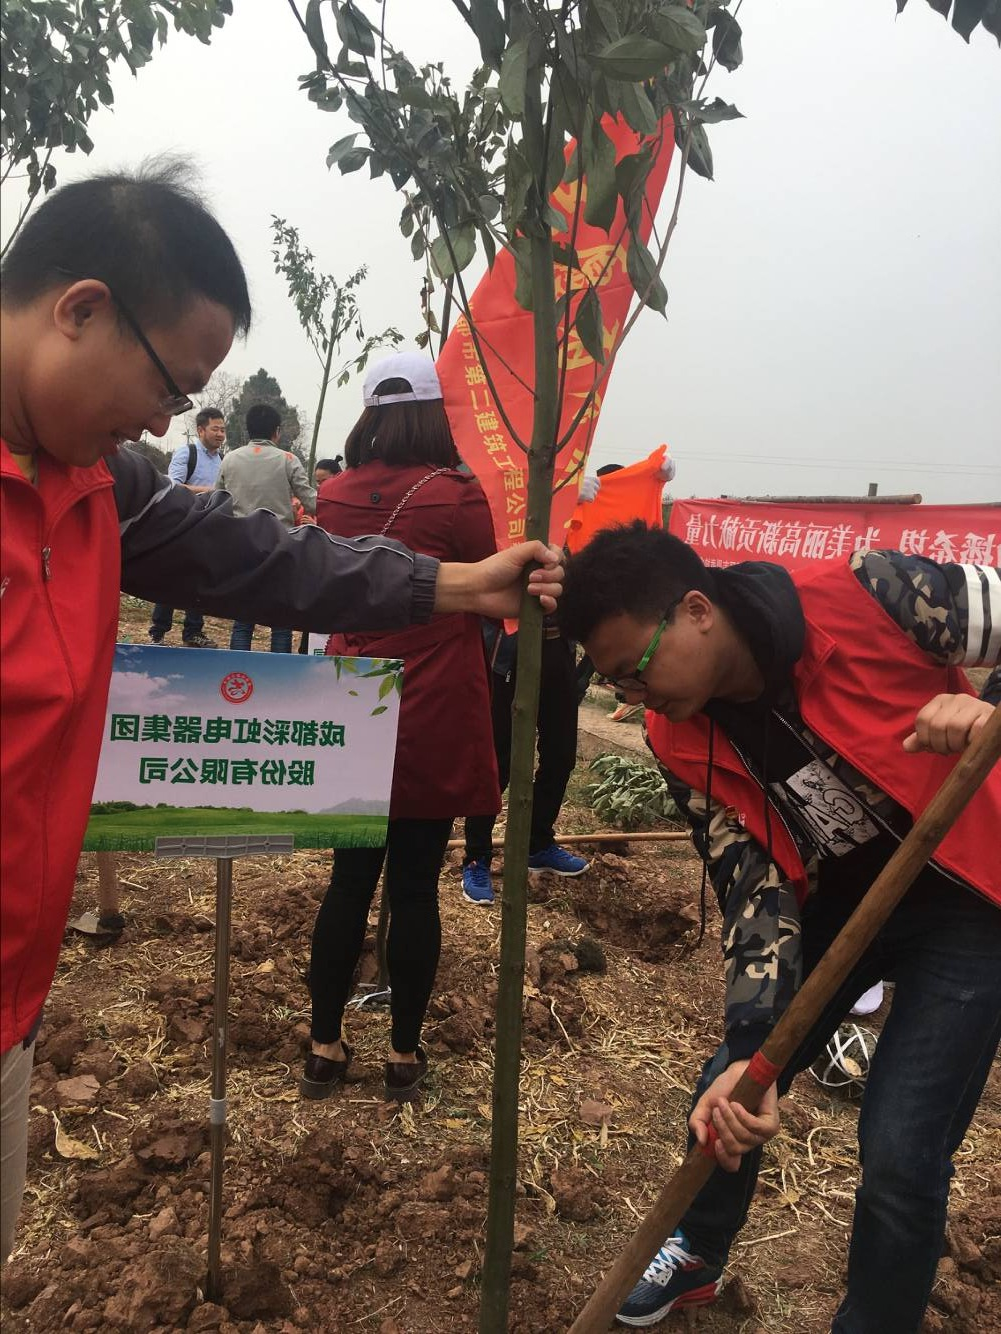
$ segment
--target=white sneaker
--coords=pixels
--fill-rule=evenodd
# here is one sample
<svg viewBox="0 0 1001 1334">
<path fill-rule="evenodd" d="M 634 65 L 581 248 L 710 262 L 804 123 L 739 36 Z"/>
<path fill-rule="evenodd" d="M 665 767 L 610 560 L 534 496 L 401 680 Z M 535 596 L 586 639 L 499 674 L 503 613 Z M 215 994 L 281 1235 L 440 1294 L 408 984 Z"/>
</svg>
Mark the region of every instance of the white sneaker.
<svg viewBox="0 0 1001 1334">
<path fill-rule="evenodd" d="M 882 1005 L 884 997 L 884 982 L 879 981 L 860 996 L 851 1010 L 852 1015 L 864 1016 L 874 1013 Z"/>
</svg>

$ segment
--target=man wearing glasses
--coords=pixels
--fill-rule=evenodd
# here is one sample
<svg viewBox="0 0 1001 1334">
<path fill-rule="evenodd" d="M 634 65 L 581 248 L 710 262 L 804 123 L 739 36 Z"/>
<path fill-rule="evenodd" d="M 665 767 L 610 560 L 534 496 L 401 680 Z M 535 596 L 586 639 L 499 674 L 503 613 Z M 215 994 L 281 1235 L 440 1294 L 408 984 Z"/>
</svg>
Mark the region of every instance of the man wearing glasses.
<svg viewBox="0 0 1001 1334">
<path fill-rule="evenodd" d="M 8 1255 L 24 1184 L 29 1080 L 34 1042 L 62 940 L 97 767 L 117 626 L 120 589 L 153 602 L 174 602 L 219 616 L 321 631 L 387 629 L 458 611 L 501 618 L 516 615 L 526 566 L 539 561 L 527 584 L 551 612 L 563 581 L 558 550 L 525 543 L 474 565 L 440 563 L 382 537 L 344 540 L 315 527 L 289 529 L 266 511 L 237 518 L 225 493 L 193 494 L 124 446 L 147 432 L 161 438 L 175 415 L 186 413 L 251 317 L 246 278 L 231 242 L 174 165 L 89 179 L 55 191 L 31 213 L 4 258 L 0 307 L 0 652 L 0 908 L 0 1140 L 0 1250 Z"/>
<path fill-rule="evenodd" d="M 986 722 L 1001 691 L 1001 671 L 994 671 L 978 700 L 960 667 L 997 664 L 1001 647 L 1001 574 L 979 565 L 944 564 L 892 551 L 855 552 L 850 561 L 804 573 L 757 561 L 709 571 L 694 550 L 672 535 L 637 524 L 600 533 L 571 563 L 559 622 L 630 701 L 645 704 L 648 737 L 720 901 L 727 988 L 724 1043 L 703 1069 L 688 1125 L 703 1146 L 714 1127 L 718 1168 L 618 1312 L 621 1324 L 649 1327 L 677 1307 L 714 1301 L 733 1241 L 747 1217 L 764 1141 L 779 1129 L 774 1085 L 757 1117 L 728 1101 L 736 1080 L 951 767 L 951 759 Z M 884 976 L 895 982 L 894 998 L 867 1076 L 859 1128 L 862 1177 L 857 1193 L 845 1297 L 831 1328 L 839 1334 L 917 1334 L 942 1252 L 952 1161 L 973 1115 L 1001 1037 L 1001 885 L 997 870 L 997 832 L 1001 825 L 1000 765 L 971 801 L 780 1078 L 780 1092 L 819 1055 L 862 991 Z"/>
<path fill-rule="evenodd" d="M 221 411 L 214 407 L 206 407 L 198 412 L 196 419 L 196 441 L 182 444 L 175 449 L 167 474 L 169 478 L 197 494 L 213 490 L 222 464 L 222 449 L 226 439 L 225 421 Z M 185 611 L 181 641 L 185 647 L 202 648 L 213 647 L 213 643 L 204 633 L 204 616 L 196 610 Z M 162 644 L 173 625 L 174 608 L 165 604 L 154 604 L 149 633 L 151 644 Z"/>
</svg>

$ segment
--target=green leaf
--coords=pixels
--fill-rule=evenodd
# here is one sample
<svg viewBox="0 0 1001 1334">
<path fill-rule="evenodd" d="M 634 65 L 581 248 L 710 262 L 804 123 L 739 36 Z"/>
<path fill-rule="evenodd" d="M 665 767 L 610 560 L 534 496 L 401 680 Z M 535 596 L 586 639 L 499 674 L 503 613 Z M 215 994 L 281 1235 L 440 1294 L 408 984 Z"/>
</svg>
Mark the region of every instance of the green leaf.
<svg viewBox="0 0 1001 1334">
<path fill-rule="evenodd" d="M 706 29 L 690 8 L 682 4 L 668 4 L 663 7 L 659 13 L 653 16 L 651 25 L 659 40 L 675 50 L 688 54 L 693 54 L 701 50 L 706 40 Z"/>
<path fill-rule="evenodd" d="M 346 48 L 363 56 L 370 57 L 375 55 L 374 29 L 368 18 L 349 0 L 345 0 L 344 4 L 337 9 L 336 20 L 337 31 Z"/>
<path fill-rule="evenodd" d="M 599 52 L 591 53 L 590 60 L 593 65 L 612 78 L 632 82 L 636 82 L 657 77 L 672 60 L 674 55 L 673 50 L 662 42 L 636 34 L 630 34 L 610 43 Z"/>
<path fill-rule="evenodd" d="M 435 238 L 430 247 L 431 261 L 439 277 L 446 279 L 456 272 L 461 271 L 470 263 L 475 254 L 476 244 L 476 232 L 473 224 L 465 224 L 448 232 L 447 237 L 443 234 Z"/>
<path fill-rule="evenodd" d="M 627 273 L 637 294 L 646 305 L 662 314 L 666 311 L 667 299 L 667 292 L 656 270 L 656 265 L 652 255 L 636 233 L 632 233 L 627 252 Z"/>
<path fill-rule="evenodd" d="M 329 150 L 326 159 L 326 164 L 329 169 L 339 162 L 353 147 L 357 136 L 356 132 L 339 139 Z"/>
<path fill-rule="evenodd" d="M 496 0 L 469 0 L 470 17 L 469 22 L 478 40 L 483 61 L 497 71 L 501 68 L 506 36 L 505 21 L 498 9 Z"/>
<path fill-rule="evenodd" d="M 388 706 L 384 705 L 379 705 L 371 710 L 370 716 L 374 717 L 387 711 Z"/>
<path fill-rule="evenodd" d="M 693 123 L 688 155 L 688 165 L 696 174 L 709 180 L 713 180 L 713 161 L 711 149 L 705 129 L 701 124 Z M 683 148 L 683 136 L 680 141 L 676 139 Z"/>
<path fill-rule="evenodd" d="M 639 134 L 652 135 L 657 131 L 658 120 L 646 89 L 643 85 L 624 83 L 619 85 L 620 103 L 621 112 L 628 125 Z"/>
<path fill-rule="evenodd" d="M 645 147 L 636 153 L 624 156 L 617 165 L 615 172 L 616 188 L 623 201 L 625 215 L 631 227 L 635 230 L 639 224 L 647 180 L 652 164 L 652 156 L 650 150 Z"/>
<path fill-rule="evenodd" d="M 496 244 L 493 236 L 488 227 L 484 226 L 479 229 L 480 239 L 483 247 L 488 269 L 492 270 L 496 257 Z"/>
<path fill-rule="evenodd" d="M 717 97 L 711 102 L 701 105 L 695 105 L 691 111 L 693 119 L 704 124 L 713 124 L 736 119 L 744 117 L 735 106 L 726 103 Z"/>
<path fill-rule="evenodd" d="M 347 174 L 360 169 L 370 157 L 370 150 L 366 147 L 357 147 L 344 152 L 340 157 L 337 164 L 341 174 Z"/>
<path fill-rule="evenodd" d="M 389 674 L 384 677 L 379 686 L 378 698 L 381 700 L 393 690 L 394 679 L 393 675 Z"/>
<path fill-rule="evenodd" d="M 604 365 L 605 357 L 603 342 L 603 320 L 600 300 L 594 288 L 588 288 L 578 305 L 575 320 L 575 327 L 585 349 L 594 361 Z"/>
<path fill-rule="evenodd" d="M 319 61 L 327 62 L 329 58 L 322 22 L 321 11 L 323 0 L 309 0 L 306 10 L 304 22 L 307 37 Z"/>
<path fill-rule="evenodd" d="M 714 55 L 719 64 L 729 71 L 737 69 L 743 61 L 741 38 L 743 30 L 736 18 L 723 8 L 717 8 L 712 12 L 713 30 L 712 47 Z"/>
<path fill-rule="evenodd" d="M 615 185 L 615 148 L 598 121 L 594 120 L 584 135 L 584 173 L 587 190 L 584 212 L 585 221 L 608 232 L 614 219 L 617 203 L 617 193 Z"/>
<path fill-rule="evenodd" d="M 524 114 L 526 88 L 529 59 L 529 39 L 522 38 L 510 45 L 504 53 L 500 72 L 499 85 L 500 97 L 505 108 L 512 117 L 519 118 Z"/>
</svg>

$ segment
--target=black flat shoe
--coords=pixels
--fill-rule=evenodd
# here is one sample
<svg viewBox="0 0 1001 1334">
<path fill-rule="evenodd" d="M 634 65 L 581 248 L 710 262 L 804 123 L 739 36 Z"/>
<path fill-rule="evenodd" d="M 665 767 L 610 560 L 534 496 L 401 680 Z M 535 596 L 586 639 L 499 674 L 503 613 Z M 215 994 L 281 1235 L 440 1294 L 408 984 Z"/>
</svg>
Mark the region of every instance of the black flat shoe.
<svg viewBox="0 0 1001 1334">
<path fill-rule="evenodd" d="M 310 1099 L 324 1099 L 331 1096 L 345 1081 L 347 1071 L 352 1055 L 352 1049 L 344 1042 L 345 1059 L 341 1060 L 329 1059 L 311 1052 L 306 1059 L 303 1076 L 300 1081 L 299 1090 L 302 1097 Z"/>
<path fill-rule="evenodd" d="M 416 1062 L 385 1062 L 385 1100 L 403 1103 L 415 1101 L 420 1095 L 422 1085 L 428 1071 L 428 1064 L 425 1052 L 418 1046 L 416 1050 Z"/>
</svg>

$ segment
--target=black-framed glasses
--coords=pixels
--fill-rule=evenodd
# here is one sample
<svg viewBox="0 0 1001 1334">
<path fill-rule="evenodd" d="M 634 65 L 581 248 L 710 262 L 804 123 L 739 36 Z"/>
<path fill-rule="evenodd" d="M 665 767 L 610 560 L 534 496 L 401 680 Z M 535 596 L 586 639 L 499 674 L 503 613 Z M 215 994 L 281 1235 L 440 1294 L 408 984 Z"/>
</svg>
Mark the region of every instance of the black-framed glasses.
<svg viewBox="0 0 1001 1334">
<path fill-rule="evenodd" d="M 605 677 L 604 680 L 611 685 L 627 691 L 646 691 L 648 686 L 641 674 L 647 668 L 657 650 L 663 634 L 669 623 L 675 609 L 683 600 L 684 594 L 673 601 L 666 610 L 651 639 L 631 676 L 623 677 Z"/>
<path fill-rule="evenodd" d="M 158 412 L 173 417 L 192 411 L 195 405 L 189 396 L 184 394 L 142 330 L 136 318 L 110 285 L 103 279 L 97 279 L 105 284 L 118 310 L 148 357 L 162 378 L 168 393 L 158 401 Z M 76 281 L 83 281 L 82 276 L 60 267 L 59 272 Z"/>
</svg>

